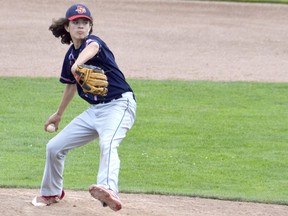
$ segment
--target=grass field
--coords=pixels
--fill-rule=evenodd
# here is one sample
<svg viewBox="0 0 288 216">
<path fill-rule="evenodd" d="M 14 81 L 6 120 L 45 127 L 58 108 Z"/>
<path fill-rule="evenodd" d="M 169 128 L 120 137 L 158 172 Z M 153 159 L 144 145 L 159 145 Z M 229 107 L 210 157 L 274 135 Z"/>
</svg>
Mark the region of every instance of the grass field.
<svg viewBox="0 0 288 216">
<path fill-rule="evenodd" d="M 121 145 L 119 151 L 121 159 L 120 190 L 124 192 L 133 192 L 171 194 L 276 203 L 288 203 L 288 193 L 287 189 L 288 179 L 287 165 L 288 121 L 288 84 L 284 83 L 210 82 L 200 81 L 169 81 L 129 80 L 136 93 L 138 101 L 137 119 L 135 125 Z M 56 78 L 13 78 L 1 77 L 1 106 L 0 175 L 0 187 L 23 187 L 34 188 L 40 186 L 45 160 L 45 143 L 55 135 L 44 132 L 43 125 L 49 115 L 53 113 L 57 107 L 62 94 L 63 85 L 58 82 Z M 76 189 L 87 189 L 88 185 L 95 182 L 98 166 L 98 142 L 96 141 L 70 152 L 66 159 L 64 179 L 65 188 Z M 68 123 L 71 119 L 89 106 L 86 102 L 82 101 L 79 97 L 75 97 L 63 117 L 61 127 Z M 15 89 L 16 85 L 20 90 Z"/>
</svg>

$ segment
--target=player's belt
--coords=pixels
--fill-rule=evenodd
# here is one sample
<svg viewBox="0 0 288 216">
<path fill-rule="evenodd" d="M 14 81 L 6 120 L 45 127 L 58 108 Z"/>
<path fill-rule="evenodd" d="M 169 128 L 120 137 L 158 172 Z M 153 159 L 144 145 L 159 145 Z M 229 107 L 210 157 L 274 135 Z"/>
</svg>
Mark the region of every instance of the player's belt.
<svg viewBox="0 0 288 216">
<path fill-rule="evenodd" d="M 93 104 L 104 104 L 112 102 L 113 100 L 117 100 L 123 97 L 122 93 L 121 95 L 119 95 L 110 100 L 97 101 Z M 133 98 L 136 102 L 136 98 L 133 92 L 132 91 L 133 97 Z"/>
<path fill-rule="evenodd" d="M 122 98 L 122 94 L 118 96 L 117 96 L 114 98 L 110 100 L 96 101 L 95 104 L 104 104 L 109 103 L 114 100 L 118 100 L 118 99 Z"/>
</svg>

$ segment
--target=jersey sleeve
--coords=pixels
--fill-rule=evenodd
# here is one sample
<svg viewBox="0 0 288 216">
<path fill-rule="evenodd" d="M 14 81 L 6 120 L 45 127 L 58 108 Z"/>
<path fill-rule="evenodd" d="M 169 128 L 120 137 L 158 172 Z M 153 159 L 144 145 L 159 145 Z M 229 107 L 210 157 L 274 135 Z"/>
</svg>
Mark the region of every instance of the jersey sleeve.
<svg viewBox="0 0 288 216">
<path fill-rule="evenodd" d="M 59 81 L 62 83 L 67 84 L 75 84 L 76 82 L 75 78 L 72 73 L 71 70 L 71 68 L 74 62 L 73 61 L 70 56 L 71 54 L 71 50 L 70 48 L 65 56 L 62 68 L 61 76 Z"/>
<path fill-rule="evenodd" d="M 98 38 L 93 35 L 89 35 L 86 41 L 86 46 L 87 46 L 93 42 L 95 42 L 99 45 L 99 49 L 98 54 L 100 52 L 102 48 L 101 45 L 100 41 L 97 39 Z"/>
</svg>

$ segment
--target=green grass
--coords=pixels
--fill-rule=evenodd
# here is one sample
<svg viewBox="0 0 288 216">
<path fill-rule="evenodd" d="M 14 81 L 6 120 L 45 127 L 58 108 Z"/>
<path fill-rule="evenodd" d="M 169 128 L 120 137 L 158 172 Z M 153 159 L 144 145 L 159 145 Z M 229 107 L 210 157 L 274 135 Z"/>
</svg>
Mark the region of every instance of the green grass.
<svg viewBox="0 0 288 216">
<path fill-rule="evenodd" d="M 165 81 L 129 80 L 137 96 L 138 106 L 136 123 L 120 146 L 119 152 L 121 160 L 120 187 L 121 192 L 172 194 L 238 200 L 288 204 L 288 193 L 287 189 L 288 179 L 287 165 L 288 161 L 287 153 L 288 133 L 288 83 L 207 82 L 203 81 Z M 58 105 L 64 86 L 54 78 L 13 78 L 1 77 L 0 136 L 0 187 L 30 187 L 34 188 L 40 186 L 45 160 L 45 143 L 55 135 L 43 132 L 43 125 L 49 115 L 53 113 Z M 96 181 L 99 156 L 98 142 L 96 141 L 74 150 L 69 153 L 66 159 L 64 179 L 65 188 L 86 190 L 88 186 Z M 65 113 L 61 128 L 89 105 L 76 96 Z"/>
</svg>

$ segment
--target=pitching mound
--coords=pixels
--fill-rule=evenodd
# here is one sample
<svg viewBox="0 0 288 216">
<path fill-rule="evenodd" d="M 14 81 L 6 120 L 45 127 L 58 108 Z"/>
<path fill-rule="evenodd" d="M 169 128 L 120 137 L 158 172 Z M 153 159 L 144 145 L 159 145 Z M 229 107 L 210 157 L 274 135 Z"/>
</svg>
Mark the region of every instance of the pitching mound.
<svg viewBox="0 0 288 216">
<path fill-rule="evenodd" d="M 47 207 L 34 207 L 31 203 L 32 198 L 40 192 L 38 190 L 22 189 L 0 189 L 0 210 L 1 216 L 21 215 L 34 216 L 57 216 L 61 215 L 66 216 L 77 216 L 81 215 L 106 216 L 114 215 L 139 216 L 189 216 L 193 215 L 198 216 L 251 216 L 255 215 L 268 216 L 282 216 L 287 215 L 288 210 L 287 206 L 261 204 L 251 203 L 235 202 L 215 200 L 172 196 L 149 195 L 129 194 L 120 194 L 123 205 L 123 209 L 116 213 L 108 208 L 103 208 L 99 202 L 91 197 L 88 192 L 78 191 L 66 191 L 66 196 L 61 202 Z"/>
</svg>

